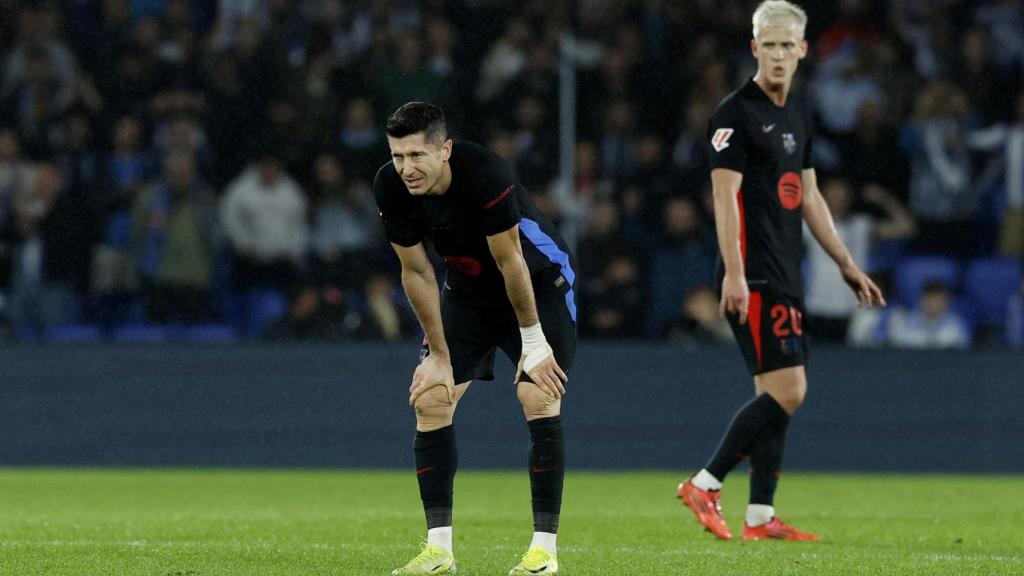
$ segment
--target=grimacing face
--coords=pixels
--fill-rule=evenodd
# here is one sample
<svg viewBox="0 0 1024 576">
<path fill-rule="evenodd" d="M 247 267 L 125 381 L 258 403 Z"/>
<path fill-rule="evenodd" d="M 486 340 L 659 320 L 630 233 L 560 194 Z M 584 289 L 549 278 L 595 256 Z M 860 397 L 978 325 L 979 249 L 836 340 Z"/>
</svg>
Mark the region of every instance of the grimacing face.
<svg viewBox="0 0 1024 576">
<path fill-rule="evenodd" d="M 751 50 L 758 63 L 758 77 L 764 79 L 772 89 L 781 89 L 789 86 L 800 60 L 806 56 L 808 47 L 806 40 L 799 36 L 797 26 L 787 26 L 783 27 L 767 27 L 760 30 L 759 37 L 751 40 Z"/>
<path fill-rule="evenodd" d="M 447 139 L 440 146 L 428 140 L 425 132 L 419 132 L 400 138 L 388 136 L 388 143 L 391 151 L 393 164 L 411 195 L 432 195 L 445 193 L 447 186 L 445 176 L 448 169 L 447 162 L 450 156 L 453 144 L 451 139 Z"/>
</svg>

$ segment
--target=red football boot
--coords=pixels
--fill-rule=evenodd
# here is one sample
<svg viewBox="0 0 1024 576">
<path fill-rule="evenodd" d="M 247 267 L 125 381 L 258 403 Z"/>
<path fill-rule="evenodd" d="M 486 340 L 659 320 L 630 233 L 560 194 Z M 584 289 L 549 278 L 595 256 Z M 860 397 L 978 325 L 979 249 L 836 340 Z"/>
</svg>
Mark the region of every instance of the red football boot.
<svg viewBox="0 0 1024 576">
<path fill-rule="evenodd" d="M 704 527 L 708 531 L 718 538 L 724 540 L 732 540 L 732 535 L 721 513 L 720 496 L 720 491 L 705 491 L 696 487 L 690 479 L 678 486 L 677 494 L 684 504 L 692 510 L 698 520 Z"/>
<path fill-rule="evenodd" d="M 795 541 L 820 541 L 820 536 L 798 530 L 784 523 L 778 518 L 773 518 L 770 522 L 750 528 L 745 521 L 742 536 L 742 540 L 772 540 Z"/>
</svg>

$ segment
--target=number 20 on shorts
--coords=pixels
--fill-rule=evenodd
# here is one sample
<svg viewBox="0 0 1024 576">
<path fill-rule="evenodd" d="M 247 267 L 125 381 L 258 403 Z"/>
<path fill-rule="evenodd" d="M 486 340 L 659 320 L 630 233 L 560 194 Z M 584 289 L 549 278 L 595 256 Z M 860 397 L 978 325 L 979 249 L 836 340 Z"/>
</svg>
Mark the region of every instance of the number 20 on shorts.
<svg viewBox="0 0 1024 576">
<path fill-rule="evenodd" d="M 791 334 L 802 335 L 802 312 L 791 306 L 786 306 L 782 304 L 777 304 L 770 310 L 770 315 L 774 322 L 773 327 L 773 331 L 776 336 L 781 338 L 790 336 Z"/>
</svg>

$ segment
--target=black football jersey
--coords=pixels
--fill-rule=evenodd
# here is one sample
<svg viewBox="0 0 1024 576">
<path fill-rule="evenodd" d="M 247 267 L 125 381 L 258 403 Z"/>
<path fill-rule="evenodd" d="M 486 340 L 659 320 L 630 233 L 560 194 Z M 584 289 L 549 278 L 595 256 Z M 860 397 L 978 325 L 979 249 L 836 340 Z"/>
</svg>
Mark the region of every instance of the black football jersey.
<svg viewBox="0 0 1024 576">
<path fill-rule="evenodd" d="M 767 287 L 795 297 L 803 297 L 801 263 L 803 258 L 802 225 L 803 188 L 801 170 L 812 168 L 812 130 L 809 114 L 803 102 L 790 94 L 784 107 L 777 107 L 751 78 L 742 88 L 724 98 L 711 118 L 708 132 L 710 169 L 727 168 L 744 174 L 738 197 L 741 250 L 748 284 L 752 290 Z M 719 276 L 724 273 L 720 265 Z"/>
<path fill-rule="evenodd" d="M 484 303 L 508 303 L 504 279 L 491 254 L 485 238 L 508 230 L 518 224 L 525 262 L 535 283 L 541 279 L 556 279 L 559 272 L 571 286 L 575 284 L 575 271 L 566 244 L 549 220 L 541 214 L 507 162 L 495 153 L 472 142 L 456 141 L 449 160 L 452 176 L 450 188 L 442 195 L 411 196 L 391 161 L 377 171 L 373 188 L 388 240 L 396 244 L 408 247 L 427 240 L 446 263 L 445 283 L 455 298 Z M 575 320 L 575 304 L 571 288 L 565 298 Z"/>
</svg>

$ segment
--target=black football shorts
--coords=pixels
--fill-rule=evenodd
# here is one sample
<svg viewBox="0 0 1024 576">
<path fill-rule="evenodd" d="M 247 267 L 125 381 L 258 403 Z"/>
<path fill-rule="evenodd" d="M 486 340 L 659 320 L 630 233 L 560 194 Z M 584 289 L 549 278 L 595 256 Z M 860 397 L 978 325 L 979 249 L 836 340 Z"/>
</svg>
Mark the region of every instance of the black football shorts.
<svg viewBox="0 0 1024 576">
<path fill-rule="evenodd" d="M 441 316 L 452 364 L 455 383 L 460 384 L 475 380 L 493 380 L 496 348 L 501 350 L 517 366 L 521 355 L 521 337 L 517 318 L 511 304 L 506 301 L 502 304 L 484 304 L 461 298 L 455 291 L 444 288 L 441 294 Z M 576 347 L 575 307 L 573 289 L 560 273 L 546 274 L 533 282 L 535 300 L 543 331 L 559 366 L 568 374 L 574 358 Z M 428 343 L 424 342 L 420 355 L 422 360 L 429 352 Z M 523 374 L 519 381 L 531 381 L 528 375 Z"/>
<path fill-rule="evenodd" d="M 751 374 L 755 375 L 789 367 L 806 365 L 808 353 L 803 323 L 805 315 L 802 300 L 770 290 L 751 290 L 746 324 L 740 325 L 738 314 L 728 314 L 727 318 Z"/>
</svg>

